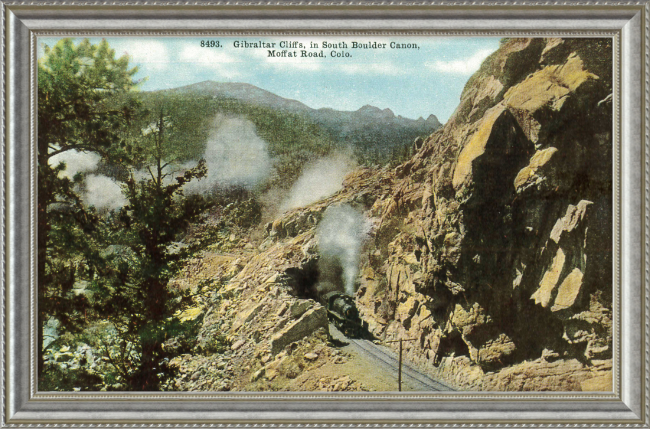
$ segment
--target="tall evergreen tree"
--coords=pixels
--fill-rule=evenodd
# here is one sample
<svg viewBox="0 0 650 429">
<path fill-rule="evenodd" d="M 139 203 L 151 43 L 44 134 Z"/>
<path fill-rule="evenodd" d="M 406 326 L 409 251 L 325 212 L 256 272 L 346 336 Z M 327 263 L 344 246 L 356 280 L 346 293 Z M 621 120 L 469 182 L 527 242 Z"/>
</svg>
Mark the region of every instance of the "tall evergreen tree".
<svg viewBox="0 0 650 429">
<path fill-rule="evenodd" d="M 69 321 L 74 303 L 69 302 L 69 291 L 74 283 L 79 267 L 78 263 L 70 261 L 69 255 L 76 250 L 82 251 L 88 248 L 84 241 L 95 227 L 97 218 L 86 211 L 74 189 L 74 179 L 60 175 L 65 165 L 51 165 L 51 158 L 66 151 L 95 152 L 107 157 L 114 148 L 124 144 L 126 126 L 136 111 L 136 105 L 131 101 L 118 106 L 112 100 L 114 96 L 130 91 L 137 83 L 132 79 L 138 68 L 128 66 L 128 57 L 115 58 L 115 53 L 105 40 L 95 45 L 86 39 L 75 45 L 71 39 L 62 39 L 53 48 L 45 47 L 44 56 L 38 61 L 38 139 L 37 144 L 38 182 L 37 264 L 38 316 L 39 378 L 43 370 L 43 352 L 44 327 L 48 317 L 55 316 L 64 323 Z"/>
<path fill-rule="evenodd" d="M 183 188 L 186 183 L 206 176 L 207 169 L 204 161 L 176 176 L 168 170 L 169 164 L 165 162 L 166 152 L 165 130 L 168 122 L 161 110 L 159 119 L 148 134 L 152 144 L 148 162 L 145 168 L 147 175 L 145 179 L 138 180 L 132 175 L 125 185 L 125 193 L 129 203 L 120 212 L 116 229 L 119 244 L 129 248 L 134 260 L 131 264 L 118 265 L 114 275 L 106 280 L 104 298 L 96 309 L 112 321 L 121 339 L 125 353 L 120 356 L 109 356 L 116 370 L 120 372 L 131 390 L 159 390 L 161 382 L 167 372 L 164 363 L 165 353 L 162 345 L 168 337 L 173 325 L 179 322 L 173 315 L 183 307 L 182 294 L 173 291 L 167 286 L 182 254 L 170 251 L 170 245 L 189 223 L 195 219 L 202 209 L 201 199 L 183 196 Z"/>
</svg>

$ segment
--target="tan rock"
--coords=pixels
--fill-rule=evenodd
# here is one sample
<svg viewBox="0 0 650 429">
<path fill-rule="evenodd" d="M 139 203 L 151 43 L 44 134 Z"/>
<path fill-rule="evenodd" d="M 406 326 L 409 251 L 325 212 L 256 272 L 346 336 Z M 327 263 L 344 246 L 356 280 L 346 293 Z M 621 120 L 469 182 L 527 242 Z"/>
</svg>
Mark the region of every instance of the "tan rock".
<svg viewBox="0 0 650 429">
<path fill-rule="evenodd" d="M 478 157 L 482 155 L 485 151 L 486 146 L 493 132 L 493 129 L 498 119 L 504 114 L 505 105 L 499 104 L 487 112 L 481 121 L 478 128 L 460 154 L 457 162 L 452 181 L 453 187 L 458 190 L 472 172 L 472 162 Z"/>
<path fill-rule="evenodd" d="M 534 299 L 536 304 L 540 304 L 543 307 L 547 307 L 551 299 L 552 293 L 555 288 L 556 287 L 565 262 L 565 254 L 562 248 L 558 248 L 557 252 L 550 266 L 545 273 L 536 292 L 530 298 Z"/>
<path fill-rule="evenodd" d="M 261 369 L 252 374 L 251 378 L 250 376 L 250 381 L 253 382 L 254 382 L 262 378 L 265 374 L 265 368 L 261 368 Z"/>
<path fill-rule="evenodd" d="M 577 54 L 572 54 L 564 64 L 547 66 L 531 75 L 521 83 L 509 89 L 503 97 L 509 107 L 535 112 L 544 106 L 550 105 L 554 110 L 560 110 L 568 94 L 575 91 L 581 84 L 591 79 L 598 79 L 598 77 L 584 69 L 582 60 Z"/>
<path fill-rule="evenodd" d="M 233 331 L 237 331 L 236 330 L 252 321 L 264 305 L 265 304 L 261 303 L 254 304 L 243 311 L 239 313 L 233 324 Z"/>
<path fill-rule="evenodd" d="M 528 183 L 534 181 L 537 176 L 537 171 L 549 162 L 558 149 L 554 147 L 550 147 L 536 152 L 530 160 L 529 165 L 523 168 L 517 175 L 514 181 L 514 187 L 518 190 Z"/>
<path fill-rule="evenodd" d="M 418 265 L 420 263 L 419 262 L 416 256 L 412 253 L 408 253 L 404 255 L 403 256 L 403 260 L 408 264 L 414 265 Z"/>
<path fill-rule="evenodd" d="M 288 308 L 288 304 L 285 302 L 284 301 L 276 313 L 276 317 L 280 317 L 281 316 L 285 313 Z"/>
<path fill-rule="evenodd" d="M 581 387 L 583 391 L 613 391 L 613 380 L 612 375 L 610 372 L 609 374 L 591 378 L 581 382 Z"/>
<path fill-rule="evenodd" d="M 277 281 L 279 277 L 279 273 L 276 272 L 268 278 L 265 282 L 266 283 L 273 283 L 277 282 Z"/>
<path fill-rule="evenodd" d="M 593 204 L 591 201 L 581 200 L 577 206 L 571 205 L 568 206 L 565 216 L 557 221 L 551 232 L 550 237 L 555 243 L 559 243 L 562 235 L 566 232 L 572 232 L 584 219 L 590 206 Z"/>
<path fill-rule="evenodd" d="M 405 302 L 400 304 L 397 309 L 396 314 L 396 319 L 401 321 L 403 324 L 408 322 L 415 314 L 419 306 L 419 303 L 415 297 L 411 296 Z"/>
<path fill-rule="evenodd" d="M 559 311 L 570 307 L 574 304 L 582 285 L 583 273 L 576 267 L 564 280 L 558 289 L 558 292 L 553 306 L 550 311 Z"/>
<path fill-rule="evenodd" d="M 457 328 L 463 335 L 469 335 L 475 327 L 491 322 L 491 320 L 479 303 L 475 302 L 472 306 L 467 309 L 460 304 L 456 304 L 451 320 L 451 324 Z"/>
<path fill-rule="evenodd" d="M 239 349 L 244 345 L 246 341 L 243 339 L 237 341 L 231 346 L 231 350 L 235 351 Z"/>
<path fill-rule="evenodd" d="M 278 375 L 278 371 L 274 369 L 270 369 L 265 372 L 265 376 L 268 380 L 272 380 Z"/>
<path fill-rule="evenodd" d="M 328 323 L 327 313 L 324 307 L 320 306 L 312 308 L 303 314 L 301 318 L 288 325 L 284 329 L 273 336 L 271 342 L 271 353 L 275 355 L 281 351 L 289 344 L 299 340 L 313 333 L 321 328 L 327 329 Z"/>
<path fill-rule="evenodd" d="M 487 362 L 489 363 L 501 361 L 505 357 L 510 355 L 515 351 L 516 347 L 514 343 L 507 335 L 502 333 L 496 339 L 487 342 L 479 349 L 477 362 Z"/>
<path fill-rule="evenodd" d="M 310 300 L 298 300 L 293 303 L 289 308 L 290 314 L 292 318 L 298 318 L 301 316 L 309 309 L 314 305 L 314 302 Z"/>
</svg>

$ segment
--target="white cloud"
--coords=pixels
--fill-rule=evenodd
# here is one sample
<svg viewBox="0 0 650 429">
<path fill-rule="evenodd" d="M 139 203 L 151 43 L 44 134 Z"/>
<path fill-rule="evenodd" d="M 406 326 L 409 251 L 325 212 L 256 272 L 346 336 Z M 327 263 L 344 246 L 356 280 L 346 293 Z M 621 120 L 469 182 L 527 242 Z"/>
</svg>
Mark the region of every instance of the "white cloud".
<svg viewBox="0 0 650 429">
<path fill-rule="evenodd" d="M 255 126 L 249 119 L 228 117 L 218 114 L 215 118 L 213 127 L 208 138 L 206 149 L 203 155 L 207 165 L 207 177 L 197 181 L 190 182 L 185 188 L 188 193 L 200 193 L 209 192 L 221 186 L 233 185 L 238 186 L 251 187 L 265 179 L 270 174 L 272 167 L 272 160 L 268 152 L 268 143 L 257 135 Z M 192 168 L 197 163 L 191 163 L 184 168 Z"/>
<path fill-rule="evenodd" d="M 84 172 L 89 172 L 95 170 L 101 158 L 99 154 L 92 152 L 79 152 L 75 150 L 69 150 L 53 156 L 48 160 L 49 165 L 56 168 L 61 162 L 65 163 L 66 168 L 58 174 L 61 176 L 72 179 L 77 173 Z"/>
<path fill-rule="evenodd" d="M 225 53 L 223 49 L 202 48 L 201 46 L 187 44 L 181 50 L 179 54 L 179 61 L 183 63 L 191 63 L 203 67 L 212 69 L 218 72 L 223 78 L 232 78 L 241 76 L 241 72 L 238 69 L 241 64 L 241 59 L 229 54 Z"/>
<path fill-rule="evenodd" d="M 155 70 L 164 70 L 168 68 L 170 64 L 170 58 L 167 46 L 164 42 L 149 40 L 140 40 L 134 38 L 112 43 L 116 53 L 116 57 L 120 57 L 125 54 L 129 56 L 132 63 L 141 65 L 145 65 L 149 68 Z"/>
<path fill-rule="evenodd" d="M 86 188 L 82 198 L 84 202 L 87 206 L 93 206 L 99 211 L 107 210 L 111 211 L 116 210 L 126 205 L 127 201 L 122 192 L 120 185 L 114 179 L 101 175 L 90 175 L 86 177 Z"/>
<path fill-rule="evenodd" d="M 392 63 L 386 62 L 388 63 L 381 63 L 361 64 L 357 63 L 336 65 L 336 70 L 349 74 L 366 74 L 389 75 L 397 75 L 400 73 L 400 69 Z"/>
<path fill-rule="evenodd" d="M 436 71 L 443 73 L 454 74 L 468 75 L 478 70 L 483 60 L 489 56 L 494 51 L 490 49 L 484 49 L 479 51 L 478 51 L 471 56 L 467 58 L 454 60 L 444 61 L 439 60 L 432 63 L 427 63 L 426 66 Z"/>
<path fill-rule="evenodd" d="M 330 195 L 331 195 L 343 188 L 342 182 L 346 175 L 353 169 L 355 165 L 353 161 L 341 155 L 336 155 L 320 159 L 311 165 L 307 166 L 298 180 L 294 183 L 289 197 L 281 206 L 282 211 L 308 205 Z"/>
</svg>

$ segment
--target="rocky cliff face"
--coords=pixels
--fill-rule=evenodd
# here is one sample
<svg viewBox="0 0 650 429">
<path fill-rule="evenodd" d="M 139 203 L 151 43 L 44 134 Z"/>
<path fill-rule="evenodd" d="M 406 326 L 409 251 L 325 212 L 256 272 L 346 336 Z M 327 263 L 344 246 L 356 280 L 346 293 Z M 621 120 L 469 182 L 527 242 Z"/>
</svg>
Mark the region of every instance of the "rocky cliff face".
<svg viewBox="0 0 650 429">
<path fill-rule="evenodd" d="M 466 85 L 456 111 L 444 128 L 427 139 L 415 157 L 395 170 L 395 192 L 379 197 L 370 211 L 381 219 L 375 238 L 376 247 L 363 272 L 358 300 L 365 317 L 373 322 L 373 333 L 381 338 L 414 337 L 420 341 L 409 346 L 411 358 L 430 366 L 459 387 L 490 389 L 573 390 L 611 388 L 612 219 L 612 45 L 605 40 L 513 39 L 504 41 L 499 50 L 488 59 Z"/>
<path fill-rule="evenodd" d="M 417 140 L 415 157 L 393 170 L 359 170 L 348 176 L 339 194 L 308 207 L 290 211 L 267 226 L 267 237 L 256 255 L 242 260 L 239 273 L 222 288 L 205 318 L 200 340 L 209 342 L 212 326 L 227 334 L 238 359 L 235 387 L 264 376 L 260 372 L 286 353 L 287 345 L 309 336 L 325 325 L 321 306 L 313 302 L 324 279 L 331 280 L 331 273 L 320 272 L 317 227 L 328 206 L 348 204 L 369 218 L 370 234 L 360 255 L 356 298 L 360 313 L 377 339 L 417 338 L 405 345 L 407 358 L 459 389 L 483 390 L 612 390 L 612 49 L 610 40 L 508 39 L 467 83 L 456 111 L 446 125 L 425 140 Z"/>
</svg>

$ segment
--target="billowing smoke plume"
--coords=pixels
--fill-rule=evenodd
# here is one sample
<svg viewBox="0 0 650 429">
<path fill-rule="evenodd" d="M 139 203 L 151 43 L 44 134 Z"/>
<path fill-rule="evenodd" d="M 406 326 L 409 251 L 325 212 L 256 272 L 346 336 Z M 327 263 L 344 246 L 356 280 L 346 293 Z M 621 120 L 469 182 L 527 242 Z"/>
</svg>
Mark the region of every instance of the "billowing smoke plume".
<svg viewBox="0 0 650 429">
<path fill-rule="evenodd" d="M 84 185 L 77 189 L 84 204 L 88 206 L 94 206 L 98 211 L 112 210 L 116 210 L 124 206 L 127 202 L 118 183 L 109 177 L 103 175 L 87 174 L 85 177 Z M 59 173 L 59 176 L 71 179 L 78 173 L 90 173 L 96 170 L 101 159 L 99 154 L 92 152 L 79 152 L 75 150 L 68 150 L 49 158 L 49 164 L 53 167 L 57 167 L 61 162 L 65 163 L 65 169 Z"/>
<path fill-rule="evenodd" d="M 98 211 L 109 210 L 117 210 L 128 203 L 122 192 L 120 185 L 114 180 L 106 176 L 100 175 L 87 175 L 85 179 L 85 191 L 82 196 L 83 202 L 88 206 L 94 206 Z"/>
<path fill-rule="evenodd" d="M 61 162 L 65 163 L 66 168 L 58 174 L 61 176 L 72 179 L 77 173 L 90 172 L 95 170 L 101 158 L 99 154 L 92 152 L 81 152 L 74 150 L 68 150 L 51 157 L 48 162 L 53 167 L 57 167 Z"/>
<path fill-rule="evenodd" d="M 319 263 L 320 281 L 319 288 L 321 292 L 327 292 L 326 288 L 330 288 L 330 285 L 342 285 L 347 295 L 352 295 L 356 292 L 354 285 L 358 274 L 360 253 L 363 245 L 368 236 L 370 229 L 370 224 L 361 212 L 348 205 L 341 205 L 328 207 L 317 229 L 318 249 L 320 256 Z"/>
<path fill-rule="evenodd" d="M 208 170 L 207 177 L 199 181 L 192 181 L 185 188 L 187 193 L 202 193 L 209 192 L 220 186 L 234 185 L 250 188 L 268 177 L 272 167 L 272 161 L 267 149 L 268 144 L 256 134 L 255 126 L 250 120 L 239 118 L 227 118 L 219 114 L 214 121 L 215 125 L 209 136 L 204 156 Z"/>
<path fill-rule="evenodd" d="M 342 155 L 336 155 L 317 160 L 314 164 L 306 167 L 298 180 L 296 181 L 291 190 L 288 199 L 284 201 L 281 207 L 281 211 L 285 211 L 291 209 L 307 205 L 335 193 L 342 188 L 342 183 L 345 176 L 353 169 L 355 165 L 349 158 Z"/>
</svg>

